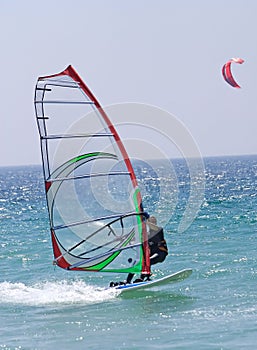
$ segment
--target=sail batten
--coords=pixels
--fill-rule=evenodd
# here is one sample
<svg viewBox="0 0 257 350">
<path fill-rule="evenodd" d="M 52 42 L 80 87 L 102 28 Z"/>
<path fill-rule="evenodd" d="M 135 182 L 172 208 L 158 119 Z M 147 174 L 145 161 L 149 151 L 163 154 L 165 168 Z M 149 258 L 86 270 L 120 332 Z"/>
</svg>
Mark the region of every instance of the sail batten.
<svg viewBox="0 0 257 350">
<path fill-rule="evenodd" d="M 117 221 L 127 217 L 140 215 L 141 216 L 144 214 L 141 212 L 131 212 L 133 213 L 129 213 L 114 215 L 99 217 L 95 217 L 89 220 L 85 221 L 75 222 L 63 225 L 55 226 L 52 228 L 55 230 L 59 230 L 71 227 L 90 223 L 99 221 L 103 221 L 113 219 L 115 220 L 109 222 L 107 226 L 112 224 Z"/>
<path fill-rule="evenodd" d="M 39 78 L 36 85 L 34 102 L 38 127 L 40 138 L 45 186 L 55 263 L 64 269 L 73 270 L 114 272 L 150 272 L 146 227 L 143 214 L 142 200 L 134 170 L 125 148 L 113 124 L 98 101 L 71 65 L 59 73 Z"/>
<path fill-rule="evenodd" d="M 85 104 L 94 105 L 94 102 L 86 101 L 67 101 L 51 100 L 43 100 L 45 101 L 38 100 L 37 102 L 37 100 L 33 103 L 38 104 L 83 104 L 81 105 Z"/>
<path fill-rule="evenodd" d="M 69 177 L 48 179 L 48 182 L 65 181 L 70 180 L 74 180 L 86 178 L 90 178 L 97 177 L 106 176 L 125 175 L 130 176 L 130 173 L 128 172 L 111 172 L 107 173 L 95 173 L 87 174 L 79 176 Z"/>
<path fill-rule="evenodd" d="M 68 88 L 76 86 L 76 87 L 81 88 L 80 86 L 80 82 L 78 81 L 71 80 L 65 79 L 65 80 L 49 78 L 48 80 L 46 77 L 41 77 L 37 79 L 39 80 L 37 81 L 43 81 L 44 85 L 50 85 L 57 86 L 68 87 Z M 38 87 L 35 88 L 38 89 Z"/>
<path fill-rule="evenodd" d="M 93 137 L 113 137 L 114 135 L 110 133 L 103 133 L 101 134 L 72 134 L 68 135 L 62 134 L 64 135 L 52 135 L 42 136 L 42 139 L 57 139 L 72 138 L 76 138 Z M 41 118 L 45 119 L 49 119 L 49 117 L 38 117 L 38 119 Z"/>
</svg>

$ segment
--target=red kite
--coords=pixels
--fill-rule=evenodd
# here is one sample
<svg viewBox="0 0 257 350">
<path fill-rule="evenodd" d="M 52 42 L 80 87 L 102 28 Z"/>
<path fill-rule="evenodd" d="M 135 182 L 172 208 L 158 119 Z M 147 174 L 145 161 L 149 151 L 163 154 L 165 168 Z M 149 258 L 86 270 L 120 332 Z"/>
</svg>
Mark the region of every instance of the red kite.
<svg viewBox="0 0 257 350">
<path fill-rule="evenodd" d="M 241 88 L 240 87 L 234 79 L 231 72 L 231 63 L 237 63 L 241 64 L 245 61 L 243 59 L 239 58 L 232 58 L 226 63 L 225 64 L 222 69 L 222 73 L 225 80 L 225 81 L 233 87 L 237 88 Z"/>
</svg>

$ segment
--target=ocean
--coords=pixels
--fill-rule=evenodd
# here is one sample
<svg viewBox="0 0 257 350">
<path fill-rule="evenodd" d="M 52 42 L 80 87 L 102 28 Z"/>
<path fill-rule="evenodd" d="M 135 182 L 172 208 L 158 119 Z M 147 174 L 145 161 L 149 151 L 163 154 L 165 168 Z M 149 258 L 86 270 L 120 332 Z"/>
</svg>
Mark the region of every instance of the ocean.
<svg viewBox="0 0 257 350">
<path fill-rule="evenodd" d="M 164 229 L 169 249 L 169 255 L 165 262 L 154 266 L 153 275 L 173 273 L 184 268 L 193 268 L 193 274 L 182 282 L 160 287 L 155 290 L 147 290 L 123 295 L 105 288 L 115 276 L 109 274 L 68 272 L 53 265 L 48 221 L 41 166 L 0 167 L 0 207 L 1 229 L 0 260 L 1 271 L 0 280 L 0 349 L 40 349 L 44 350 L 67 349 L 188 349 L 193 350 L 220 349 L 256 349 L 257 329 L 257 191 L 257 156 L 242 156 L 238 157 L 217 157 L 204 159 L 206 181 L 204 201 L 195 219 L 186 231 L 179 233 L 178 224 L 183 212 L 190 187 L 190 180 L 185 164 L 182 160 L 174 160 L 178 186 L 178 203 Z M 154 205 L 154 190 L 146 199 L 147 209 Z M 141 176 L 152 177 L 144 172 Z"/>
</svg>

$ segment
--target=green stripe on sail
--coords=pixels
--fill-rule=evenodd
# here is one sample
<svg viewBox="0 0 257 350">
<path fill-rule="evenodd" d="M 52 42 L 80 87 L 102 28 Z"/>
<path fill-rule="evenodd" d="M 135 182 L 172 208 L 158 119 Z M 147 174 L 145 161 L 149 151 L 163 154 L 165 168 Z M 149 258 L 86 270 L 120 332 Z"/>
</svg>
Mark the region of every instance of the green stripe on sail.
<svg viewBox="0 0 257 350">
<path fill-rule="evenodd" d="M 103 157 L 117 158 L 117 156 L 113 154 L 102 152 L 91 152 L 93 153 L 89 153 L 81 155 L 69 160 L 69 163 L 75 163 L 83 159 L 92 157 L 105 156 Z"/>
<path fill-rule="evenodd" d="M 114 253 L 106 259 L 100 263 L 92 266 L 91 267 L 83 268 L 88 271 L 93 270 L 93 271 L 97 270 L 99 271 L 104 269 L 105 272 L 136 272 L 134 273 L 141 272 L 142 261 L 141 263 L 142 258 L 140 256 L 140 261 L 136 264 L 131 267 L 127 268 L 113 269 L 105 269 L 105 267 L 109 265 L 121 252 L 122 251 L 119 251 Z M 129 237 L 127 239 L 121 246 L 122 248 L 127 246 L 129 242 L 133 239 L 134 235 L 134 229 L 133 231 Z"/>
<path fill-rule="evenodd" d="M 140 215 L 137 215 L 137 222 L 139 234 L 141 243 L 143 244 L 143 233 L 142 220 Z M 140 190 L 137 188 L 136 188 L 133 196 L 133 200 L 135 207 L 137 213 L 141 212 L 141 209 L 140 209 L 137 197 L 138 193 L 140 193 Z M 143 251 L 142 254 L 140 256 L 140 261 L 141 267 L 142 269 L 143 261 Z"/>
</svg>

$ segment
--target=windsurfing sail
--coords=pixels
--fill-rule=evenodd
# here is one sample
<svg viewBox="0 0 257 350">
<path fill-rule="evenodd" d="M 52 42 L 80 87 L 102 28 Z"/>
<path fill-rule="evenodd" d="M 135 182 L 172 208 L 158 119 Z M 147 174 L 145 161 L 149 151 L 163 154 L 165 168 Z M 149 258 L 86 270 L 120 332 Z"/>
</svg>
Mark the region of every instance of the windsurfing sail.
<svg viewBox="0 0 257 350">
<path fill-rule="evenodd" d="M 72 66 L 68 66 L 63 72 L 38 78 L 35 90 L 35 96 L 34 100 L 38 129 L 40 135 L 43 169 L 54 257 L 54 263 L 62 268 L 70 270 L 143 273 L 150 273 L 150 268 L 147 235 L 141 196 L 134 171 L 130 160 L 122 142 L 113 124 L 95 97 Z"/>
<path fill-rule="evenodd" d="M 242 64 L 244 61 L 243 59 L 239 58 L 233 58 L 224 64 L 224 65 L 222 69 L 222 73 L 225 80 L 225 81 L 233 87 L 237 88 L 241 88 L 240 87 L 237 83 L 233 77 L 231 70 L 231 64 L 234 63 Z"/>
</svg>

